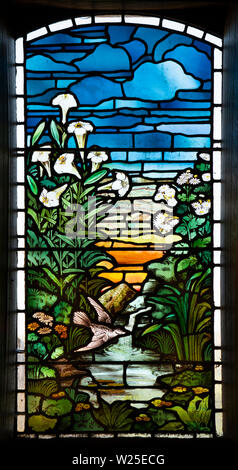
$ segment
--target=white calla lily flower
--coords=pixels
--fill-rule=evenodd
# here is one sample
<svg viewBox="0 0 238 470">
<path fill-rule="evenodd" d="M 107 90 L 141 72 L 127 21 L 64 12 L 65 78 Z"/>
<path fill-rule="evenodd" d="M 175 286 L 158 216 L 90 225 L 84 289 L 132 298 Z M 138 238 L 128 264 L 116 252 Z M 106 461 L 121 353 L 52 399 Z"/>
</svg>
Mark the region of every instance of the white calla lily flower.
<svg viewBox="0 0 238 470">
<path fill-rule="evenodd" d="M 103 151 L 93 151 L 95 152 L 90 152 L 87 156 L 87 158 L 91 160 L 92 164 L 92 172 L 94 172 L 100 167 L 101 163 L 108 160 L 108 155 Z"/>
<path fill-rule="evenodd" d="M 51 147 L 51 144 L 49 143 L 40 146 L 40 150 L 37 150 L 33 152 L 31 160 L 33 162 L 40 162 L 45 169 L 49 177 L 51 177 L 50 159 L 51 149 L 48 148 Z M 40 167 L 40 176 L 44 175 L 43 174 L 43 169 L 44 168 Z"/>
<path fill-rule="evenodd" d="M 105 191 L 109 190 L 118 192 L 119 196 L 122 197 L 128 192 L 130 188 L 129 179 L 124 172 L 116 172 L 116 179 L 98 188 L 98 191 Z"/>
<path fill-rule="evenodd" d="M 53 190 L 49 191 L 45 188 L 44 187 L 40 195 L 39 199 L 44 205 L 45 206 L 50 208 L 59 206 L 59 199 L 61 195 L 66 189 L 68 185 L 66 184 L 64 184 L 64 185 L 60 187 Z"/>
<path fill-rule="evenodd" d="M 93 127 L 91 123 L 87 122 L 79 121 L 75 122 L 71 122 L 68 127 L 67 129 L 68 133 L 73 134 L 74 134 L 79 148 L 85 148 L 87 136 L 88 133 L 93 131 Z M 81 152 L 82 159 L 84 160 L 84 152 Z"/>
<path fill-rule="evenodd" d="M 57 106 L 61 108 L 62 114 L 62 123 L 64 124 L 66 123 L 67 115 L 69 109 L 74 108 L 78 106 L 78 104 L 74 96 L 70 93 L 63 93 L 65 94 L 60 94 L 55 97 L 51 102 L 52 106 Z"/>
<path fill-rule="evenodd" d="M 74 158 L 74 154 L 70 153 L 64 153 L 58 157 L 54 165 L 54 170 L 59 174 L 72 174 L 76 176 L 81 180 L 81 176 L 74 163 L 73 164 Z"/>
</svg>

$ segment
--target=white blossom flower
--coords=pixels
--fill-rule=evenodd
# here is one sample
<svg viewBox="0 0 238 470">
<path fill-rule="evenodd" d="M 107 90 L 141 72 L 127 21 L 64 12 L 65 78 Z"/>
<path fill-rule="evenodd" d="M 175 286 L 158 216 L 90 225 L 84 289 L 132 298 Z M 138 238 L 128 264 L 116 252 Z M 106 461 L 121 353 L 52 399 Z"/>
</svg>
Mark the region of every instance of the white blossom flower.
<svg viewBox="0 0 238 470">
<path fill-rule="evenodd" d="M 67 186 L 67 184 L 64 184 L 64 185 L 60 187 L 53 190 L 49 191 L 45 188 L 44 187 L 40 195 L 39 199 L 45 206 L 50 208 L 59 206 L 59 199 L 61 195 L 65 190 Z"/>
<path fill-rule="evenodd" d="M 159 187 L 156 194 L 154 198 L 155 201 L 164 200 L 165 200 L 170 207 L 174 207 L 177 203 L 177 201 L 175 198 L 175 189 L 171 187 L 168 185 L 163 185 Z"/>
<path fill-rule="evenodd" d="M 199 157 L 206 161 L 210 161 L 210 154 L 208 153 L 201 153 L 200 152 Z"/>
<path fill-rule="evenodd" d="M 204 215 L 208 213 L 211 207 L 211 202 L 210 200 L 204 201 L 199 200 L 199 201 L 192 203 L 192 207 L 195 209 L 195 213 L 198 215 Z"/>
<path fill-rule="evenodd" d="M 160 212 L 156 214 L 153 220 L 154 225 L 156 229 L 157 230 L 162 234 L 167 234 L 172 231 L 173 227 L 179 223 L 179 218 L 177 217 L 170 216 L 169 214 L 161 212 Z"/>
<path fill-rule="evenodd" d="M 37 312 L 33 314 L 33 318 L 35 318 L 41 322 L 42 323 L 50 326 L 50 328 L 53 324 L 53 322 L 54 318 L 52 316 L 48 315 L 43 312 Z"/>
<path fill-rule="evenodd" d="M 79 148 L 84 148 L 86 144 L 87 135 L 88 133 L 93 131 L 93 127 L 91 123 L 87 122 L 79 121 L 75 122 L 71 122 L 68 127 L 68 129 L 67 129 L 70 134 L 74 134 Z M 81 155 L 83 161 L 84 159 L 84 152 L 81 152 Z"/>
<path fill-rule="evenodd" d="M 200 180 L 197 175 L 193 175 L 190 170 L 186 170 L 186 172 L 181 174 L 177 179 L 177 183 L 180 185 L 186 184 L 190 184 L 195 185 L 200 183 Z"/>
<path fill-rule="evenodd" d="M 74 156 L 72 153 L 64 153 L 58 157 L 54 165 L 54 170 L 59 174 L 72 174 L 76 176 L 80 179 L 81 179 L 81 177 L 74 163 L 73 164 Z"/>
<path fill-rule="evenodd" d="M 39 162 L 42 164 L 46 171 L 49 177 L 51 177 L 50 159 L 51 149 L 48 148 L 52 146 L 51 145 L 50 143 L 42 145 L 40 147 L 41 150 L 37 150 L 33 152 L 31 161 L 34 162 Z M 40 176 L 44 175 L 43 174 L 43 169 L 44 168 L 40 167 Z M 44 150 L 47 149 L 49 150 Z"/>
<path fill-rule="evenodd" d="M 107 190 L 118 191 L 119 196 L 122 197 L 129 191 L 130 187 L 129 183 L 129 179 L 124 172 L 116 172 L 116 179 L 98 188 L 98 191 L 105 191 Z"/>
<path fill-rule="evenodd" d="M 210 181 L 211 179 L 211 174 L 209 173 L 206 173 L 202 174 L 202 180 L 206 182 Z"/>
<path fill-rule="evenodd" d="M 78 104 L 75 98 L 72 94 L 68 93 L 64 93 L 66 94 L 60 94 L 55 97 L 52 101 L 51 104 L 54 106 L 58 106 L 61 108 L 62 114 L 62 123 L 65 124 L 66 122 L 67 114 L 69 110 L 69 109 L 74 108 L 78 106 Z"/>
<path fill-rule="evenodd" d="M 108 155 L 103 151 L 93 151 L 95 152 L 90 152 L 87 157 L 89 159 L 91 159 L 92 165 L 92 172 L 96 171 L 100 166 L 100 164 L 104 161 L 108 160 Z"/>
</svg>

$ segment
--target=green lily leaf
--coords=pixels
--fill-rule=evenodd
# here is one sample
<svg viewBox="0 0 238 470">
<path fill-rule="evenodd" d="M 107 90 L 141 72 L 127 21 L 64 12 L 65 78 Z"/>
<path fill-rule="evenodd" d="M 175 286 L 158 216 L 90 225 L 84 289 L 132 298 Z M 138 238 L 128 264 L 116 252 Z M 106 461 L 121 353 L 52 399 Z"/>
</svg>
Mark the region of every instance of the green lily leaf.
<svg viewBox="0 0 238 470">
<path fill-rule="evenodd" d="M 33 177 L 29 175 L 27 175 L 27 180 L 29 184 L 31 190 L 34 195 L 37 195 L 38 193 L 38 187 Z"/>
<path fill-rule="evenodd" d="M 157 324 L 153 325 L 145 330 L 142 334 L 142 336 L 146 335 L 146 334 L 154 332 L 158 330 L 159 328 L 160 330 L 161 325 L 160 325 Z"/>
<path fill-rule="evenodd" d="M 50 129 L 52 136 L 56 142 L 57 142 L 60 147 L 61 147 L 59 136 L 59 132 L 57 128 L 57 126 L 54 120 L 52 120 L 50 124 Z"/>
<path fill-rule="evenodd" d="M 35 131 L 32 136 L 31 143 L 32 146 L 38 141 L 42 134 L 45 128 L 45 124 L 46 125 L 45 121 L 44 121 L 40 123 L 37 127 Z"/>
<path fill-rule="evenodd" d="M 103 170 L 97 171 L 90 175 L 90 177 L 85 180 L 84 185 L 90 185 L 95 183 L 102 179 L 108 172 L 109 171 L 105 169 Z"/>
</svg>

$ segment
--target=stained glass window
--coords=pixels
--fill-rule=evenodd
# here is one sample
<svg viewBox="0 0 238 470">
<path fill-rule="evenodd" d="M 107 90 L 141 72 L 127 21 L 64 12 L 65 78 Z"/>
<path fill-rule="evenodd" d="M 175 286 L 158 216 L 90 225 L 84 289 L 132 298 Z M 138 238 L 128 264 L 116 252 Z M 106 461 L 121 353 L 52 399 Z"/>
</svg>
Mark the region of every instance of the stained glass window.
<svg viewBox="0 0 238 470">
<path fill-rule="evenodd" d="M 222 435 L 222 396 L 220 267 L 222 260 L 220 233 L 221 164 L 222 42 L 220 38 L 193 26 L 155 17 L 128 15 L 101 16 L 62 21 L 41 28 L 16 41 L 17 146 L 15 154 L 17 173 L 17 232 L 15 242 L 17 254 L 17 323 L 18 327 L 17 358 L 17 435 L 34 437 L 97 436 L 214 437 Z"/>
</svg>

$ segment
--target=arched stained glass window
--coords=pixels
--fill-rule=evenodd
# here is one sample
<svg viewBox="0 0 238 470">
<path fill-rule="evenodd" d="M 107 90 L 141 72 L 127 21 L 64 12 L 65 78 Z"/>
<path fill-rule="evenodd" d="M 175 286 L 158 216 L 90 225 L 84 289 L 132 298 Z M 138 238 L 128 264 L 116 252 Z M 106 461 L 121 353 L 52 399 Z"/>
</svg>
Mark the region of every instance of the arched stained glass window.
<svg viewBox="0 0 238 470">
<path fill-rule="evenodd" d="M 102 15 L 68 20 L 41 28 L 16 41 L 17 104 L 17 234 L 15 245 L 18 255 L 17 271 L 18 363 L 17 432 L 19 436 L 90 436 L 101 435 L 201 437 L 222 435 L 221 343 L 220 320 L 220 281 L 221 115 L 222 39 L 195 27 L 162 18 L 130 15 L 106 17 Z"/>
</svg>

